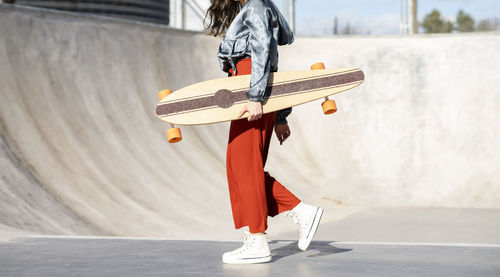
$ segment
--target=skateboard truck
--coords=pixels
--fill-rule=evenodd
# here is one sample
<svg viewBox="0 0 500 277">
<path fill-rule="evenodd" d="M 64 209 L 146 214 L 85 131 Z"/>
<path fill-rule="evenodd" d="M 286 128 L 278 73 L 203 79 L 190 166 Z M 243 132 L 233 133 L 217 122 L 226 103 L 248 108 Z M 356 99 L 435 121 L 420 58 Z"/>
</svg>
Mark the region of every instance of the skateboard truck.
<svg viewBox="0 0 500 277">
<path fill-rule="evenodd" d="M 328 96 L 327 96 L 322 104 L 322 106 L 324 114 L 331 114 L 337 111 L 337 108 L 334 100 L 329 100 Z M 311 70 L 324 70 L 325 68 L 324 63 L 320 62 L 312 65 L 311 66 Z"/>
<path fill-rule="evenodd" d="M 166 131 L 167 139 L 169 143 L 174 143 L 178 142 L 182 140 L 182 137 L 181 132 L 179 128 L 175 128 L 174 124 L 170 124 L 171 126 L 171 128 L 170 129 Z M 168 89 L 166 89 L 158 92 L 158 96 L 160 101 L 167 96 L 172 93 L 172 90 Z"/>
</svg>

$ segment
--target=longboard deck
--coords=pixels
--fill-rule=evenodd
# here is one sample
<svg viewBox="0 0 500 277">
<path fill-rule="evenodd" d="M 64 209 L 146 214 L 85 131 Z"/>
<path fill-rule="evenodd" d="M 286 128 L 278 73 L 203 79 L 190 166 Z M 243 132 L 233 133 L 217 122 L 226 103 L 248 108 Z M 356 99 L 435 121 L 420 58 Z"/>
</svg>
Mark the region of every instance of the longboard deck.
<svg viewBox="0 0 500 277">
<path fill-rule="evenodd" d="M 207 124 L 239 119 L 238 114 L 247 100 L 246 92 L 249 88 L 250 74 L 232 77 L 216 79 L 193 84 L 176 91 L 164 98 L 156 107 L 156 114 L 158 118 L 169 123 L 181 125 L 192 125 Z M 364 81 L 364 73 L 358 68 L 346 68 L 342 69 L 334 69 L 280 72 L 271 73 L 266 91 L 267 98 L 263 103 L 263 113 L 267 113 L 306 103 L 356 87 Z M 247 118 L 249 113 L 245 113 L 241 118 Z"/>
</svg>

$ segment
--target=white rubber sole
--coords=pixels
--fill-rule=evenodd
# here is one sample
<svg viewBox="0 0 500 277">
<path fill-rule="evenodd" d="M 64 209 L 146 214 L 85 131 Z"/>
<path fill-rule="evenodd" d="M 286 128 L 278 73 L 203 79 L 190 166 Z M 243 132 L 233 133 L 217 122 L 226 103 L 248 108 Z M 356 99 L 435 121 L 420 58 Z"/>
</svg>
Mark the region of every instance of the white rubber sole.
<svg viewBox="0 0 500 277">
<path fill-rule="evenodd" d="M 248 264 L 263 263 L 271 261 L 272 258 L 270 254 L 269 256 L 252 258 L 236 259 L 224 259 L 224 256 L 223 259 L 223 263 L 228 264 Z"/>
<path fill-rule="evenodd" d="M 314 219 L 310 229 L 303 244 L 298 243 L 300 244 L 298 246 L 300 250 L 305 251 L 306 251 L 310 244 L 319 226 L 324 209 L 318 207 L 316 211 Z"/>
</svg>

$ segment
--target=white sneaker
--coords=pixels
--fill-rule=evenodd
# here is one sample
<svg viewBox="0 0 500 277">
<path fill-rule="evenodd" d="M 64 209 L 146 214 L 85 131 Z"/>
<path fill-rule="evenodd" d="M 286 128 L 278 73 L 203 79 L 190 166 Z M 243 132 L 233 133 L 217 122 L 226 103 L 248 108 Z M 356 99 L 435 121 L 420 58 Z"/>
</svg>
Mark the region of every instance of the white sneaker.
<svg viewBox="0 0 500 277">
<path fill-rule="evenodd" d="M 271 259 L 271 253 L 268 246 L 267 237 L 266 233 L 260 234 L 253 234 L 246 231 L 243 246 L 235 250 L 228 252 L 224 253 L 222 257 L 223 263 L 232 264 L 245 264 L 260 263 L 269 262 Z"/>
<path fill-rule="evenodd" d="M 296 207 L 289 211 L 287 211 L 285 215 L 293 218 L 294 222 L 298 224 L 299 228 L 299 237 L 298 246 L 302 251 L 306 251 L 316 232 L 323 213 L 323 209 L 316 206 L 313 206 L 300 202 Z"/>
</svg>

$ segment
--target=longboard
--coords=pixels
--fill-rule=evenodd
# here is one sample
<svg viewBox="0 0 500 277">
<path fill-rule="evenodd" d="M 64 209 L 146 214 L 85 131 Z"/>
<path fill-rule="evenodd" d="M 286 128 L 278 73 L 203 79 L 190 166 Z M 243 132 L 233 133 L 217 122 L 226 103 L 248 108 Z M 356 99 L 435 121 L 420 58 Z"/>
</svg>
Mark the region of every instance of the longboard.
<svg viewBox="0 0 500 277">
<path fill-rule="evenodd" d="M 249 89 L 250 75 L 236 76 L 205 81 L 188 86 L 171 93 L 162 91 L 165 96 L 160 96 L 161 100 L 157 105 L 155 111 L 158 118 L 168 123 L 182 125 L 194 125 L 216 123 L 249 117 L 247 112 L 242 117 L 238 117 L 239 112 L 247 101 L 246 91 Z M 310 67 L 318 70 L 312 70 L 271 73 L 268 82 L 265 101 L 263 103 L 263 113 L 269 113 L 322 98 L 356 87 L 364 81 L 364 72 L 358 68 L 325 69 L 321 62 Z M 323 105 L 324 112 L 329 113 L 337 107 L 329 107 L 333 101 L 327 99 L 326 103 L 330 105 Z"/>
</svg>

